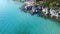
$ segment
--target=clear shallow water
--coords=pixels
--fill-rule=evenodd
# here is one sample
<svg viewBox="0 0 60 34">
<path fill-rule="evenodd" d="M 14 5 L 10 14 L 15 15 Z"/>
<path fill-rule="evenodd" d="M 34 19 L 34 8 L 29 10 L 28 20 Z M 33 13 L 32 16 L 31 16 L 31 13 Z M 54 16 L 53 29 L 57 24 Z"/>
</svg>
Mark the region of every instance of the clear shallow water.
<svg viewBox="0 0 60 34">
<path fill-rule="evenodd" d="M 11 0 L 0 0 L 0 34 L 60 34 L 60 24 L 57 22 L 52 21 L 52 20 L 39 17 L 35 16 L 37 15 L 32 16 L 28 13 L 26 13 L 22 12 L 19 8 L 20 7 L 24 4 L 22 3 L 14 2 Z"/>
</svg>

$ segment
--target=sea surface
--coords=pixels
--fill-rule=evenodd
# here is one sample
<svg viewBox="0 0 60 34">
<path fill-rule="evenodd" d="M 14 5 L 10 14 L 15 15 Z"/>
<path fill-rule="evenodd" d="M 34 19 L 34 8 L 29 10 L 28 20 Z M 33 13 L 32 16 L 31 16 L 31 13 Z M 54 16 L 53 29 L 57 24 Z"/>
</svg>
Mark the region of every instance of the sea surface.
<svg viewBox="0 0 60 34">
<path fill-rule="evenodd" d="M 23 8 L 21 7 L 25 4 L 22 2 L 18 2 L 11 0 L 0 0 L 0 34 L 60 34 L 60 22 L 57 22 L 51 19 L 47 18 L 40 17 L 36 15 L 33 15 L 33 16 L 28 13 L 24 13 L 21 9 L 18 8 Z"/>
</svg>

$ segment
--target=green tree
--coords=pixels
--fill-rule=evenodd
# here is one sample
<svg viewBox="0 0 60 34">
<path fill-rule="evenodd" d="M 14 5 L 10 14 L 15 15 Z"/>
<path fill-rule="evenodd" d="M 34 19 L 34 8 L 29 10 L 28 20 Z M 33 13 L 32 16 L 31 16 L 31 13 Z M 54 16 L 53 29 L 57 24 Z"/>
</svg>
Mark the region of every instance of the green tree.
<svg viewBox="0 0 60 34">
<path fill-rule="evenodd" d="M 48 5 L 52 5 L 53 6 L 57 3 L 59 3 L 60 4 L 59 0 L 44 0 L 44 5 L 48 7 L 50 6 Z"/>
</svg>

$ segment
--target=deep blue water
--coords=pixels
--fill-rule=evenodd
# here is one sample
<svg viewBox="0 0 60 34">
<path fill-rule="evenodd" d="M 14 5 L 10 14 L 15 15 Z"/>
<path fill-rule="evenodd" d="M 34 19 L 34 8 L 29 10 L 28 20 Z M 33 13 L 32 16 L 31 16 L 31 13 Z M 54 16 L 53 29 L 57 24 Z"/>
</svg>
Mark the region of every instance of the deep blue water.
<svg viewBox="0 0 60 34">
<path fill-rule="evenodd" d="M 39 17 L 36 15 L 32 16 L 28 13 L 23 13 L 25 12 L 21 11 L 22 10 L 18 8 L 20 7 L 24 4 L 20 2 L 15 2 L 11 0 L 0 0 L 0 34 L 60 34 L 60 24 L 57 22 L 50 19 L 46 19 L 41 17 Z"/>
</svg>

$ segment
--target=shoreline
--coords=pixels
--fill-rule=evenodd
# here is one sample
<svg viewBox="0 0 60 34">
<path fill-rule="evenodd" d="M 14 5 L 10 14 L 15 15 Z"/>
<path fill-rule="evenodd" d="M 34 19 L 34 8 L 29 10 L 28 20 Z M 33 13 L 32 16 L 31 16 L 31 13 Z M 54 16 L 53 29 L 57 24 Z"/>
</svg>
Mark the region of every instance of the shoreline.
<svg viewBox="0 0 60 34">
<path fill-rule="evenodd" d="M 55 16 L 51 17 L 51 15 L 48 15 L 47 14 L 46 15 L 43 13 L 44 15 L 42 15 L 46 17 L 49 18 L 49 16 L 50 16 L 50 18 L 56 19 L 55 20 L 60 21 L 60 18 L 57 17 Z M 33 11 L 30 12 L 30 10 L 28 10 L 30 12 L 30 14 L 33 14 Z M 29 4 L 30 7 L 31 5 Z M 27 11 L 25 11 L 26 13 Z M 25 9 L 25 10 L 27 10 Z M 34 5 L 33 5 L 34 6 Z M 28 6 L 27 6 L 28 7 Z M 23 10 L 24 11 L 24 10 Z"/>
<path fill-rule="evenodd" d="M 43 13 L 44 15 L 43 16 L 45 16 L 47 19 L 50 18 L 54 20 L 60 21 L 60 18 L 58 18 L 59 17 L 53 16 L 52 18 L 51 15 L 48 15 Z M 25 8 L 28 6 L 34 6 L 32 2 L 31 5 L 30 5 L 30 0 L 29 3 L 28 2 L 26 3 L 24 2 L 24 4 L 27 4 L 25 5 L 26 7 Z M 29 10 L 29 12 L 31 15 L 36 15 L 33 13 L 34 12 Z M 26 9 L 23 10 L 26 13 L 27 13 Z M 21 1 L 18 1 L 21 2 Z M 37 15 L 39 15 L 37 14 Z M 27 6 L 26 5 L 27 5 Z M 25 10 L 25 11 L 24 10 Z"/>
</svg>

